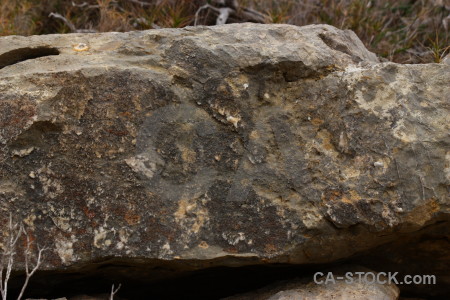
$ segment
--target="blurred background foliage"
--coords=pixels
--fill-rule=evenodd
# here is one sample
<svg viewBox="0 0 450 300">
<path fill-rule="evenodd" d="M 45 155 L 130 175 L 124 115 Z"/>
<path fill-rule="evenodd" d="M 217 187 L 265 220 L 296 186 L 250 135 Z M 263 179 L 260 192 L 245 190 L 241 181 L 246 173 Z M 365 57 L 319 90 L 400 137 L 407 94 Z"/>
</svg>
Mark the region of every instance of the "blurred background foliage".
<svg viewBox="0 0 450 300">
<path fill-rule="evenodd" d="M 326 23 L 342 29 L 350 29 L 356 32 L 367 48 L 380 56 L 399 63 L 420 63 L 439 62 L 450 50 L 450 0 L 277 0 L 239 0 L 239 7 L 244 7 L 262 14 L 264 23 L 282 23 L 300 25 Z M 75 28 L 81 31 L 93 31 L 97 32 L 142 30 L 156 28 L 194 26 L 196 12 L 205 4 L 217 5 L 224 4 L 225 0 L 75 0 L 0 0 L 0 35 L 29 35 L 73 32 Z M 197 25 L 215 25 L 214 10 L 205 9 L 198 12 Z M 71 27 L 60 18 L 49 17 L 50 13 L 57 13 L 74 26 Z M 228 22 L 237 22 L 231 18 Z"/>
</svg>

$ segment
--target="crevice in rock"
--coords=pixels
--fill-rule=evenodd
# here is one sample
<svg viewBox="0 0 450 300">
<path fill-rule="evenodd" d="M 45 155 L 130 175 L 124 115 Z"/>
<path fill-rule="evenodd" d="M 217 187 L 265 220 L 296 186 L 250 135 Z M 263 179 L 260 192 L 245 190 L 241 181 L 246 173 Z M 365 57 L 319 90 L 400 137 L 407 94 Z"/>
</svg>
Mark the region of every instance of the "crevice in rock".
<svg viewBox="0 0 450 300">
<path fill-rule="evenodd" d="M 306 65 L 301 61 L 280 61 L 276 63 L 272 63 L 266 62 L 240 69 L 241 72 L 245 72 L 251 77 L 255 78 L 255 82 L 259 82 L 261 78 L 270 78 L 270 80 L 276 80 L 288 83 L 296 82 L 302 80 L 318 80 L 327 76 L 337 70 L 336 66 L 332 65 L 315 69 Z"/>
<path fill-rule="evenodd" d="M 343 53 L 351 57 L 354 62 L 357 63 L 361 61 L 361 58 L 357 57 L 349 48 L 348 45 L 345 44 L 338 41 L 328 34 L 322 33 L 321 32 L 318 36 L 326 45 L 332 49 Z"/>
<path fill-rule="evenodd" d="M 35 59 L 41 57 L 56 55 L 59 55 L 60 53 L 58 49 L 53 47 L 42 47 L 30 48 L 21 48 L 10 51 L 0 55 L 0 69 L 26 60 Z"/>
<path fill-rule="evenodd" d="M 110 291 L 112 284 L 123 284 L 116 300 L 125 299 L 219 299 L 256 290 L 280 281 L 305 278 L 312 282 L 315 272 L 327 273 L 329 269 L 345 265 L 357 265 L 368 268 L 376 272 L 399 272 L 397 278 L 401 279 L 406 275 L 435 275 L 438 282 L 434 285 L 399 285 L 402 299 L 415 298 L 434 300 L 439 299 L 448 299 L 449 294 L 446 276 L 449 267 L 444 260 L 450 241 L 445 237 L 449 222 L 439 222 L 423 231 L 401 235 L 394 241 L 341 260 L 322 264 L 290 264 L 268 263 L 255 259 L 228 257 L 205 261 L 199 260 L 166 260 L 122 259 L 114 258 L 71 267 L 64 271 L 39 271 L 30 281 L 27 297 L 50 299 L 65 297 L 69 300 L 82 294 L 93 295 L 104 294 L 102 299 L 108 299 L 104 296 Z M 24 277 L 16 274 L 12 281 L 13 293 L 17 291 Z"/>
<path fill-rule="evenodd" d="M 37 121 L 30 126 L 26 131 L 22 132 L 10 146 L 11 150 L 18 150 L 30 147 L 48 148 L 50 144 L 54 143 L 54 141 L 50 141 L 62 131 L 62 126 L 59 124 L 53 123 L 49 121 Z"/>
</svg>

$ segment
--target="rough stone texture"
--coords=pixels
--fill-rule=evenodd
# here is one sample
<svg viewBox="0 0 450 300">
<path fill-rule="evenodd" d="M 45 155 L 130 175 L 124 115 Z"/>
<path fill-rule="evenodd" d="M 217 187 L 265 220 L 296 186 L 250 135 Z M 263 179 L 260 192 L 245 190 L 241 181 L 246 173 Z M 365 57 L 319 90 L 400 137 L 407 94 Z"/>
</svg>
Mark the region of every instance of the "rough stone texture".
<svg viewBox="0 0 450 300">
<path fill-rule="evenodd" d="M 376 272 L 368 269 L 354 266 L 346 266 L 344 270 L 341 268 L 331 269 L 321 273 L 325 275 L 316 279 L 323 283 L 318 284 L 313 281 L 311 277 L 300 279 L 296 281 L 280 282 L 256 291 L 240 295 L 224 298 L 224 300 L 327 300 L 331 299 L 338 300 L 397 300 L 400 293 L 398 287 L 392 283 L 389 284 L 371 283 L 372 277 L 368 277 L 369 282 L 359 281 L 357 276 L 351 277 L 352 282 L 346 277 L 346 273 L 352 273 L 361 272 L 373 274 L 379 276 Z M 330 280 L 325 284 L 328 273 L 332 274 L 334 281 Z M 380 280 L 388 282 L 387 278 L 380 276 Z M 337 277 L 342 277 L 346 279 L 337 279 Z"/>
<path fill-rule="evenodd" d="M 448 54 L 443 58 L 442 63 L 450 65 L 450 54 Z"/>
<path fill-rule="evenodd" d="M 236 24 L 224 26 L 153 30 L 127 33 L 77 34 L 23 37 L 13 36 L 0 38 L 0 193 L 0 223 L 6 224 L 9 211 L 19 220 L 23 219 L 32 238 L 51 247 L 42 269 L 51 270 L 80 266 L 114 257 L 130 263 L 191 262 L 186 268 L 201 268 L 220 264 L 232 266 L 268 263 L 326 263 L 367 251 L 382 244 L 427 233 L 438 234 L 437 224 L 448 225 L 450 174 L 450 66 L 446 64 L 406 65 L 379 62 L 375 55 L 367 51 L 354 33 L 323 25 L 307 26 Z M 449 241 L 447 231 L 439 240 L 440 280 L 449 285 Z M 425 259 L 437 259 L 433 248 L 421 249 Z"/>
</svg>

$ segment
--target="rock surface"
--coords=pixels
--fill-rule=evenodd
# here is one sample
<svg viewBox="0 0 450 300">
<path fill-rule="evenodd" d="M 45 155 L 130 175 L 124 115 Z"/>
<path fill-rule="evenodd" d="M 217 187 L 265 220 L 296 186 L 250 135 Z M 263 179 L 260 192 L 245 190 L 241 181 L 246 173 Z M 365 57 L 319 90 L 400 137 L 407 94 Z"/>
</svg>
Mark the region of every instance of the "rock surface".
<svg viewBox="0 0 450 300">
<path fill-rule="evenodd" d="M 235 24 L 222 26 L 155 30 L 125 33 L 77 34 L 0 38 L 0 195 L 1 223 L 5 225 L 11 212 L 17 220 L 23 220 L 32 239 L 51 248 L 42 266 L 46 270 L 69 270 L 114 257 L 123 263 L 156 265 L 171 262 L 188 270 L 220 265 L 234 266 L 271 263 L 326 263 L 349 257 L 387 243 L 427 233 L 441 233 L 437 226 L 449 222 L 450 152 L 450 66 L 446 64 L 410 65 L 382 63 L 366 49 L 354 33 L 323 25 L 306 26 Z M 448 284 L 449 242 L 447 231 L 440 241 L 441 284 Z M 422 249 L 427 260 L 437 258 L 431 249 Z"/>
</svg>

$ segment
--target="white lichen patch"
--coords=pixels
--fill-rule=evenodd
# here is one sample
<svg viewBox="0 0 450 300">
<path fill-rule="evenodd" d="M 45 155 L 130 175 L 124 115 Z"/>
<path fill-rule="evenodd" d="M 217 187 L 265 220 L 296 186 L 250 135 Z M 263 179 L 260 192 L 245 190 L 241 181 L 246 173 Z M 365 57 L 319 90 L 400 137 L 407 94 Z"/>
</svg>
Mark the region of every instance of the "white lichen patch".
<svg viewBox="0 0 450 300">
<path fill-rule="evenodd" d="M 396 125 L 396 126 L 392 131 L 393 135 L 397 138 L 403 142 L 408 143 L 414 142 L 418 140 L 418 139 L 415 132 L 415 128 L 407 128 L 405 125 L 404 120 L 399 120 Z"/>
<path fill-rule="evenodd" d="M 376 92 L 374 99 L 370 101 L 368 101 L 364 98 L 364 94 L 369 91 L 364 87 L 360 90 L 355 91 L 355 99 L 358 103 L 360 107 L 364 109 L 369 111 L 378 117 L 388 119 L 392 118 L 391 111 L 399 106 L 399 102 L 395 101 L 396 97 L 397 91 L 393 89 L 386 86 L 381 86 Z"/>
<path fill-rule="evenodd" d="M 373 163 L 374 167 L 379 167 L 383 168 L 384 166 L 384 162 L 382 161 L 376 161 Z"/>
<path fill-rule="evenodd" d="M 139 173 L 145 176 L 150 179 L 153 178 L 154 175 L 157 169 L 157 167 L 156 163 L 150 160 L 150 158 L 144 155 L 137 155 L 137 156 L 126 159 L 125 160 L 126 163 L 134 172 Z"/>
<path fill-rule="evenodd" d="M 37 105 L 44 102 L 49 101 L 55 98 L 55 96 L 59 93 L 63 86 L 54 86 L 43 89 L 36 85 L 30 82 L 25 81 L 21 81 L 20 88 L 15 89 L 14 91 L 17 97 L 25 96 L 24 97 L 35 99 Z M 39 119 L 42 120 L 47 118 L 40 118 L 48 114 L 43 114 L 43 111 L 38 111 L 39 117 L 37 115 L 33 115 L 29 121 L 24 129 L 28 128 L 35 122 Z"/>
<path fill-rule="evenodd" d="M 162 259 L 166 258 L 174 253 L 171 249 L 169 242 L 166 242 L 160 249 L 158 256 L 158 258 Z"/>
<path fill-rule="evenodd" d="M 347 84 L 347 88 L 355 93 L 353 99 L 358 105 L 362 109 L 386 121 L 386 125 L 392 127 L 391 134 L 404 143 L 412 143 L 430 139 L 430 135 L 434 137 L 433 139 L 439 139 L 441 136 L 429 133 L 432 128 L 447 129 L 445 124 L 449 124 L 449 120 L 448 113 L 441 109 L 436 109 L 434 114 L 423 113 L 428 110 L 418 109 L 418 107 L 439 107 L 444 104 L 433 100 L 440 95 L 445 90 L 439 86 L 429 89 L 429 85 L 424 85 L 418 84 L 410 70 L 407 66 L 394 65 L 391 63 L 384 63 L 365 69 L 351 68 L 342 72 L 342 77 Z M 364 84 L 368 80 L 374 81 L 369 84 Z M 376 89 L 370 88 L 374 86 L 378 87 Z"/>
<path fill-rule="evenodd" d="M 53 199 L 57 197 L 59 195 L 64 192 L 64 188 L 61 181 L 59 180 L 57 175 L 50 169 L 51 165 L 50 163 L 49 166 L 45 166 L 41 168 L 37 171 L 39 180 L 42 186 L 44 194 L 48 196 L 49 198 Z"/>
<path fill-rule="evenodd" d="M 230 245 L 234 246 L 241 242 L 241 241 L 246 242 L 246 237 L 244 232 L 233 232 L 225 233 L 226 232 L 222 233 L 222 238 L 227 241 Z"/>
<path fill-rule="evenodd" d="M 236 76 L 232 76 L 225 79 L 225 81 L 227 85 L 227 87 L 231 89 L 232 95 L 235 99 L 242 97 L 242 93 L 244 92 L 248 92 L 249 84 L 249 79 L 246 75 L 242 74 L 236 74 Z M 228 91 L 230 90 L 225 87 L 222 89 Z"/>
<path fill-rule="evenodd" d="M 367 70 L 367 69 L 362 67 L 358 65 L 349 65 L 349 66 L 345 68 L 344 73 L 348 74 L 351 73 L 357 73 Z"/>
<path fill-rule="evenodd" d="M 24 157 L 29 155 L 36 149 L 33 147 L 29 147 L 29 148 L 18 150 L 13 150 L 12 152 L 13 156 L 15 156 Z"/>
<path fill-rule="evenodd" d="M 119 241 L 116 245 L 116 249 L 120 250 L 124 249 L 125 244 L 123 242 Z"/>
<path fill-rule="evenodd" d="M 216 112 L 223 116 L 227 115 L 225 114 L 229 114 L 229 113 L 225 108 L 221 107 L 218 107 L 213 105 L 211 106 L 214 110 L 215 109 Z"/>
<path fill-rule="evenodd" d="M 130 235 L 126 229 L 122 228 L 118 230 L 119 240 L 119 241 L 116 246 L 117 249 L 120 250 L 128 248 L 126 245 L 128 242 L 129 235 Z"/>
<path fill-rule="evenodd" d="M 68 232 L 70 232 L 72 229 L 69 222 L 70 222 L 70 218 L 66 217 L 62 217 L 56 216 L 58 217 L 51 216 L 51 218 L 54 223 L 57 227 L 63 231 Z"/>
<path fill-rule="evenodd" d="M 83 133 L 83 131 L 81 127 L 74 127 L 73 130 L 76 135 L 79 136 Z"/>
<path fill-rule="evenodd" d="M 78 241 L 77 240 L 76 238 L 73 234 L 70 238 L 71 239 L 62 236 L 58 236 L 55 241 L 56 251 L 61 260 L 63 265 L 68 265 L 75 261 L 77 259 L 74 255 L 73 244 Z"/>
<path fill-rule="evenodd" d="M 34 223 L 35 219 L 36 221 L 36 215 L 32 214 L 28 215 L 24 220 L 25 225 L 26 224 L 28 228 L 34 231 L 35 230 Z"/>
<path fill-rule="evenodd" d="M 348 152 L 348 138 L 346 133 L 345 132 L 341 132 L 340 134 L 339 141 L 339 148 L 341 152 L 346 153 Z"/>
<path fill-rule="evenodd" d="M 326 222 L 322 214 L 318 208 L 314 205 L 312 203 L 306 202 L 308 203 L 304 203 L 301 205 L 296 205 L 298 213 L 302 222 L 306 228 L 310 229 L 317 228 L 321 226 L 320 224 Z M 301 203 L 299 198 L 297 202 L 297 203 Z M 295 229 L 297 228 L 292 228 Z"/>
<path fill-rule="evenodd" d="M 9 193 L 18 195 L 22 195 L 25 193 L 19 185 L 15 182 L 7 180 L 0 180 L 0 194 L 9 194 Z"/>
<path fill-rule="evenodd" d="M 389 227 L 393 227 L 399 224 L 400 220 L 399 219 L 395 213 L 396 212 L 392 210 L 386 206 L 383 206 L 382 216 L 384 220 L 388 225 Z"/>
<path fill-rule="evenodd" d="M 316 208 L 312 208 L 310 207 L 309 209 L 307 208 L 304 209 L 304 213 L 302 216 L 302 222 L 305 226 L 306 228 L 310 229 L 317 228 L 321 222 L 325 221 L 323 217 L 320 213 Z"/>
<path fill-rule="evenodd" d="M 226 118 L 228 122 L 232 123 L 235 128 L 239 127 L 238 126 L 238 124 L 241 119 L 239 116 L 237 116 L 227 115 L 227 118 Z"/>
<path fill-rule="evenodd" d="M 100 248 L 101 249 L 107 247 L 111 245 L 111 241 L 106 239 L 107 235 L 111 230 L 107 230 L 102 226 L 101 225 L 98 229 L 94 229 L 94 239 L 93 244 L 96 248 Z"/>
<path fill-rule="evenodd" d="M 241 120 L 241 116 L 237 113 L 233 113 L 229 110 L 223 107 L 222 107 L 215 104 L 214 105 L 210 105 L 212 109 L 222 116 L 226 117 L 226 120 L 230 123 L 236 128 L 238 127 L 238 124 Z"/>
<path fill-rule="evenodd" d="M 347 166 L 343 166 L 340 170 L 340 174 L 343 179 L 346 180 L 354 178 L 358 178 L 361 174 L 361 171 L 357 168 L 354 166 L 351 165 Z"/>
<path fill-rule="evenodd" d="M 347 89 L 355 91 L 355 100 L 359 105 L 362 108 L 371 112 L 377 116 L 384 118 L 390 118 L 391 116 L 390 110 L 395 108 L 400 104 L 396 99 L 398 93 L 407 92 L 411 85 L 405 82 L 398 86 L 392 86 L 388 84 L 380 84 L 379 88 L 376 90 L 375 95 L 370 101 L 367 101 L 364 96 L 366 93 L 371 92 L 364 86 L 359 89 L 356 88 L 357 84 L 362 81 L 364 77 L 375 75 L 376 73 L 369 75 L 368 69 L 357 66 L 348 66 L 342 73 L 344 79 L 347 83 Z"/>
<path fill-rule="evenodd" d="M 209 220 L 209 213 L 207 209 L 203 205 L 206 199 L 200 199 L 196 198 L 192 199 L 188 199 L 183 198 L 179 202 L 178 208 L 174 215 L 176 222 L 185 228 L 186 232 L 190 235 L 191 234 L 197 234 L 203 226 L 205 226 Z"/>
</svg>

